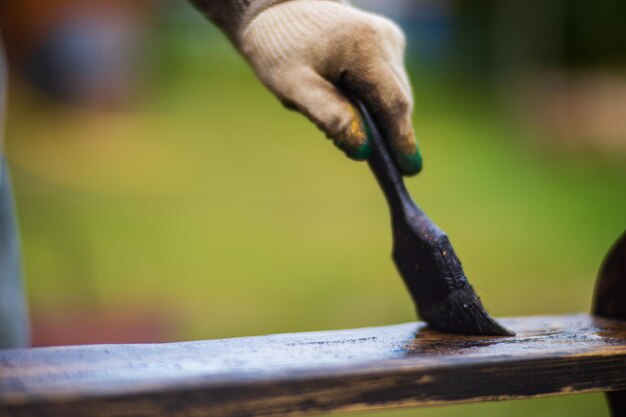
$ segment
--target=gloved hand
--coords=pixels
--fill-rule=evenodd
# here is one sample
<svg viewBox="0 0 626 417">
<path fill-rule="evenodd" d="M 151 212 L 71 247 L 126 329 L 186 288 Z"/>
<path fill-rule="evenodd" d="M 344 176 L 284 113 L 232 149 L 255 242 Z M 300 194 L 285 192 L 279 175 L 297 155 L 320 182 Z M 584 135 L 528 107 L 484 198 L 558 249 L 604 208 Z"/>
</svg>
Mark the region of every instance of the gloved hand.
<svg viewBox="0 0 626 417">
<path fill-rule="evenodd" d="M 401 171 L 406 175 L 413 175 L 421 171 L 422 161 L 414 137 L 411 119 L 412 107 L 412 92 L 403 62 L 405 39 L 401 29 L 390 21 L 380 16 L 362 11 L 340 1 L 326 0 L 192 0 L 198 8 L 221 28 L 253 67 L 258 77 L 286 106 L 304 114 L 311 120 L 351 158 L 359 160 L 367 159 L 371 151 L 366 128 L 360 114 L 341 91 L 346 91 L 363 101 L 376 118 L 380 128 L 390 142 L 390 148 Z"/>
</svg>

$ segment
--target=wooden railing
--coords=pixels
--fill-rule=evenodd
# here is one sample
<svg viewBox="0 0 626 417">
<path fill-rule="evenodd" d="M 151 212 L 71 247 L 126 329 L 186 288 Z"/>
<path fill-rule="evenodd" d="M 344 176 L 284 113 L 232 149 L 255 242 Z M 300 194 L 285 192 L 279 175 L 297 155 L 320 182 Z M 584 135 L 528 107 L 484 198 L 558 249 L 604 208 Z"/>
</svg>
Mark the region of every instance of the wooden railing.
<svg viewBox="0 0 626 417">
<path fill-rule="evenodd" d="M 330 412 L 448 404 L 463 402 L 500 400 L 601 391 L 607 391 L 614 416 L 626 415 L 626 236 L 622 236 L 606 260 L 597 285 L 594 315 L 587 314 L 501 319 L 505 325 L 516 332 L 515 337 L 472 337 L 443 334 L 426 329 L 419 323 L 360 329 L 164 344 L 104 345 L 56 347 L 0 351 L 0 415 L 5 416 L 121 417 L 134 416 L 264 416 L 312 414 Z"/>
</svg>

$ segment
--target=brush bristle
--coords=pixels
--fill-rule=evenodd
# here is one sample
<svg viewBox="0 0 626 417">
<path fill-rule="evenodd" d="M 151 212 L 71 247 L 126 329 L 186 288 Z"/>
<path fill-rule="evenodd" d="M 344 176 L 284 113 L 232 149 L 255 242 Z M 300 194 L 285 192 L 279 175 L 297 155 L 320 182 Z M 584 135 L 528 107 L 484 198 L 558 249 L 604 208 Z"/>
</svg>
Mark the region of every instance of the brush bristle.
<svg viewBox="0 0 626 417">
<path fill-rule="evenodd" d="M 504 327 L 491 317 L 489 316 L 472 287 L 468 285 L 450 292 L 445 299 L 440 300 L 436 303 L 428 303 L 428 308 L 419 308 L 419 314 L 424 321 L 433 329 L 446 332 L 470 335 L 501 336 L 512 336 L 515 334 Z"/>
</svg>

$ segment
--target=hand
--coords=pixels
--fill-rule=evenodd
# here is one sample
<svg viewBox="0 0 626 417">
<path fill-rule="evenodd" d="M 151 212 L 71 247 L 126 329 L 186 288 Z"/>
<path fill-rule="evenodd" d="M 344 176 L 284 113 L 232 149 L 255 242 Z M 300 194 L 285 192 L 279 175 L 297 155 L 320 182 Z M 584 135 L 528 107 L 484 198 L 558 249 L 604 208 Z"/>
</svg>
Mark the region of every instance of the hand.
<svg viewBox="0 0 626 417">
<path fill-rule="evenodd" d="M 329 0 L 299 0 L 283 1 L 253 0 L 246 2 L 239 0 L 194 0 L 228 35 L 253 67 L 258 77 L 287 107 L 301 112 L 311 120 L 351 158 L 359 160 L 367 159 L 371 151 L 366 127 L 360 115 L 343 92 L 347 92 L 363 101 L 374 116 L 389 145 L 396 162 L 405 175 L 413 175 L 421 171 L 422 161 L 414 137 L 411 118 L 413 104 L 410 84 L 403 63 L 405 39 L 400 27 L 383 17 L 362 11 L 341 2 Z M 248 11 L 242 4 L 250 4 Z"/>
</svg>

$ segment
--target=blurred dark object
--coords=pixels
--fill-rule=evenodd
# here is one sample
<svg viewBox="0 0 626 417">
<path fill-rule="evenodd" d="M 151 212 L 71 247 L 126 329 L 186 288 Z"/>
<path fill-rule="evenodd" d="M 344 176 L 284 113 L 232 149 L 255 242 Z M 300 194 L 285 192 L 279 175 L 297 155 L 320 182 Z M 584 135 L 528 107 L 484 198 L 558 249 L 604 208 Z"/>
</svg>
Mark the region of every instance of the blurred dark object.
<svg viewBox="0 0 626 417">
<path fill-rule="evenodd" d="M 122 106 L 132 98 L 141 84 L 139 70 L 142 63 L 142 44 L 147 20 L 153 9 L 149 0 L 103 0 L 84 2 L 72 0 L 49 1 L 21 0 L 2 3 L 0 7 L 0 22 L 11 66 L 38 88 L 55 98 L 86 107 L 107 108 Z"/>
<path fill-rule="evenodd" d="M 409 48 L 417 62 L 425 63 L 428 67 L 434 61 L 450 64 L 456 69 L 465 72 L 469 71 L 473 76 L 492 78 L 511 72 L 519 73 L 537 67 L 583 68 L 600 66 L 611 67 L 626 65 L 626 2 L 619 0 L 602 0 L 594 2 L 579 0 L 526 0 L 392 0 L 384 2 L 373 0 L 356 0 L 356 4 L 364 8 L 377 11 L 387 15 L 400 23 L 409 37 Z"/>
<path fill-rule="evenodd" d="M 594 299 L 594 305 L 592 309 L 593 314 L 600 316 L 623 321 L 626 320 L 626 231 L 618 239 L 616 243 L 612 246 L 603 262 L 596 284 Z M 620 390 L 606 393 L 613 416 L 622 416 L 626 415 L 626 390 Z"/>
<path fill-rule="evenodd" d="M 454 0 L 458 23 L 455 49 L 459 57 L 464 58 L 456 62 L 467 67 L 470 62 L 478 71 L 496 76 L 512 72 L 520 73 L 535 68 L 556 67 L 567 68 L 612 67 L 626 65 L 626 26 L 623 21 L 626 14 L 626 2 L 619 0 L 602 0 L 594 2 L 579 0 L 524 1 L 516 0 L 482 0 L 476 1 Z"/>
<path fill-rule="evenodd" d="M 7 162 L 4 155 L 0 154 L 0 349 L 8 348 L 29 347 L 28 308 L 25 298 L 19 250 L 20 246 L 19 235 L 16 223 L 16 215 L 14 206 L 12 185 Z"/>
</svg>

